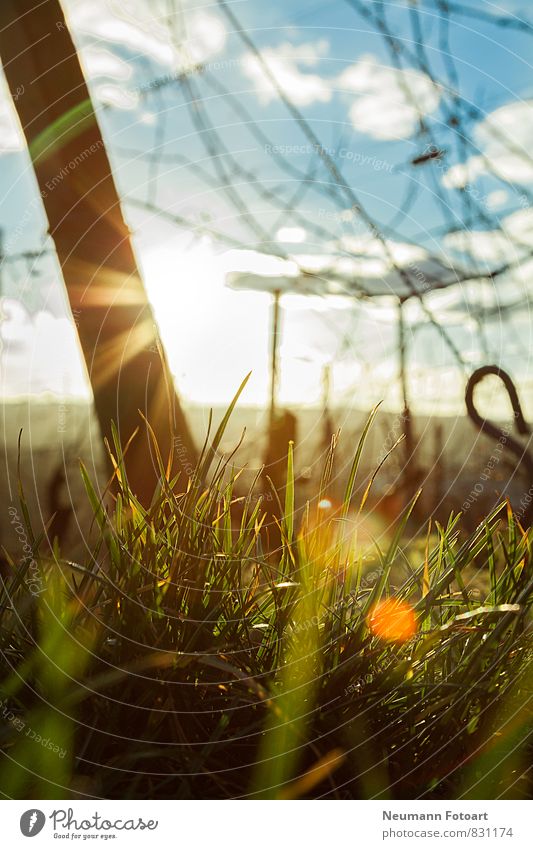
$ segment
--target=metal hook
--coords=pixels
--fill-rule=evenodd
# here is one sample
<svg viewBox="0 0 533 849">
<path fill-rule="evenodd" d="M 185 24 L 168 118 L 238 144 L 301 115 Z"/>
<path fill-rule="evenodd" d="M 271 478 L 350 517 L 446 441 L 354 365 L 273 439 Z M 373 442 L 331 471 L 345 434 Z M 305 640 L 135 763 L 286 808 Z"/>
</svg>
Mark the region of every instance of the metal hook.
<svg viewBox="0 0 533 849">
<path fill-rule="evenodd" d="M 507 391 L 513 409 L 517 432 L 522 435 L 531 435 L 531 429 L 524 417 L 516 388 L 509 374 L 496 365 L 488 365 L 476 369 L 470 377 L 468 381 L 465 393 L 465 399 L 467 411 L 470 418 L 479 430 L 487 434 L 507 447 L 519 459 L 519 464 L 524 466 L 528 473 L 530 482 L 533 483 L 533 457 L 524 445 L 492 422 L 482 417 L 476 408 L 474 402 L 474 388 L 489 374 L 495 375 L 501 379 Z M 523 516 L 525 524 L 529 525 L 533 516 L 533 498 L 524 511 Z"/>
</svg>

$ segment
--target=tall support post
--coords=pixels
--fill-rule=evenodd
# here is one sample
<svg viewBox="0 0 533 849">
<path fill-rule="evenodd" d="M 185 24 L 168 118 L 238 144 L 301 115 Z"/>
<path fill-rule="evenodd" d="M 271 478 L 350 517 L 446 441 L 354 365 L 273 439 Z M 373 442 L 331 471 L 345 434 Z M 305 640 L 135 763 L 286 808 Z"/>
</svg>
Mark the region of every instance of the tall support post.
<svg viewBox="0 0 533 849">
<path fill-rule="evenodd" d="M 275 421 L 277 410 L 277 395 L 279 380 L 279 352 L 281 312 L 280 303 L 281 294 L 279 290 L 276 290 L 273 295 L 271 329 L 271 364 L 270 387 L 270 400 L 269 417 L 270 427 L 271 429 Z"/>
<path fill-rule="evenodd" d="M 159 472 L 139 410 L 145 415 L 156 435 L 164 461 L 171 456 L 186 471 L 192 471 L 196 457 L 194 445 L 178 400 L 164 353 L 159 354 L 158 332 L 135 259 L 101 133 L 79 61 L 59 0 L 0 0 L 0 55 L 23 129 L 60 264 L 94 396 L 94 402 L 102 433 L 111 441 L 111 422 L 115 420 L 123 446 L 139 426 L 124 460 L 132 489 L 144 504 L 150 503 Z"/>
<path fill-rule="evenodd" d="M 414 445 L 411 415 L 409 401 L 407 367 L 407 346 L 405 322 L 404 309 L 404 301 L 400 298 L 398 304 L 398 341 L 399 363 L 399 378 L 401 390 L 403 411 L 403 431 L 405 439 L 405 463 L 404 480 L 408 483 L 412 480 L 414 469 L 411 467 L 414 462 Z"/>
</svg>

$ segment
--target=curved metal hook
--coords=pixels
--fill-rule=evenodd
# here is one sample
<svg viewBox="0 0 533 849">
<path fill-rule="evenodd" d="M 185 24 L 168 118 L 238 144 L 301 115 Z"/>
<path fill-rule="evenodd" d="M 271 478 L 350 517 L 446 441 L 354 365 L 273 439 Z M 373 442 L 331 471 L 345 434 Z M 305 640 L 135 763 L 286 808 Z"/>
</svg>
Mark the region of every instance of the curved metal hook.
<svg viewBox="0 0 533 849">
<path fill-rule="evenodd" d="M 520 463 L 526 468 L 531 483 L 533 483 L 533 457 L 523 445 L 508 433 L 490 421 L 482 417 L 477 410 L 474 403 L 474 388 L 489 374 L 495 375 L 501 379 L 507 391 L 513 409 L 517 432 L 523 435 L 531 435 L 531 430 L 524 417 L 516 388 L 509 374 L 496 365 L 488 365 L 476 369 L 470 377 L 468 381 L 465 393 L 465 399 L 468 415 L 479 430 L 486 433 L 506 446 L 518 459 Z M 529 525 L 533 516 L 533 500 L 524 513 L 524 518 Z"/>
</svg>

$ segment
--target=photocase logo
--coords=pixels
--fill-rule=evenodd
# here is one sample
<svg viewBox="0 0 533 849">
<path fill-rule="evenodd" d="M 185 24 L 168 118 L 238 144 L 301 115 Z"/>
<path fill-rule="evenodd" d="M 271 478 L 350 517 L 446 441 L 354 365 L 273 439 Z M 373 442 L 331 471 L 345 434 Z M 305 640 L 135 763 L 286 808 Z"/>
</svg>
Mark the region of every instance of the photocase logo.
<svg viewBox="0 0 533 849">
<path fill-rule="evenodd" d="M 22 814 L 20 821 L 20 829 L 23 835 L 27 837 L 33 837 L 40 833 L 44 826 L 46 821 L 45 815 L 41 810 L 35 809 L 30 809 Z"/>
</svg>

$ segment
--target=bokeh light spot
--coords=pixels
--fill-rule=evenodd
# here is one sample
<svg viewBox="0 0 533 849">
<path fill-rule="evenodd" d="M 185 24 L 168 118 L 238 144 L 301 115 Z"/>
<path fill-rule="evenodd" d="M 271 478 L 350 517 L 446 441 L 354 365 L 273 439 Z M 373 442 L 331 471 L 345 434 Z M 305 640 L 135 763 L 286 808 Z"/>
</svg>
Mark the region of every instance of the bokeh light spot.
<svg viewBox="0 0 533 849">
<path fill-rule="evenodd" d="M 414 611 L 408 603 L 393 598 L 389 598 L 379 602 L 371 611 L 367 620 L 369 628 L 374 635 L 390 641 L 404 642 L 416 633 L 416 620 Z"/>
</svg>

